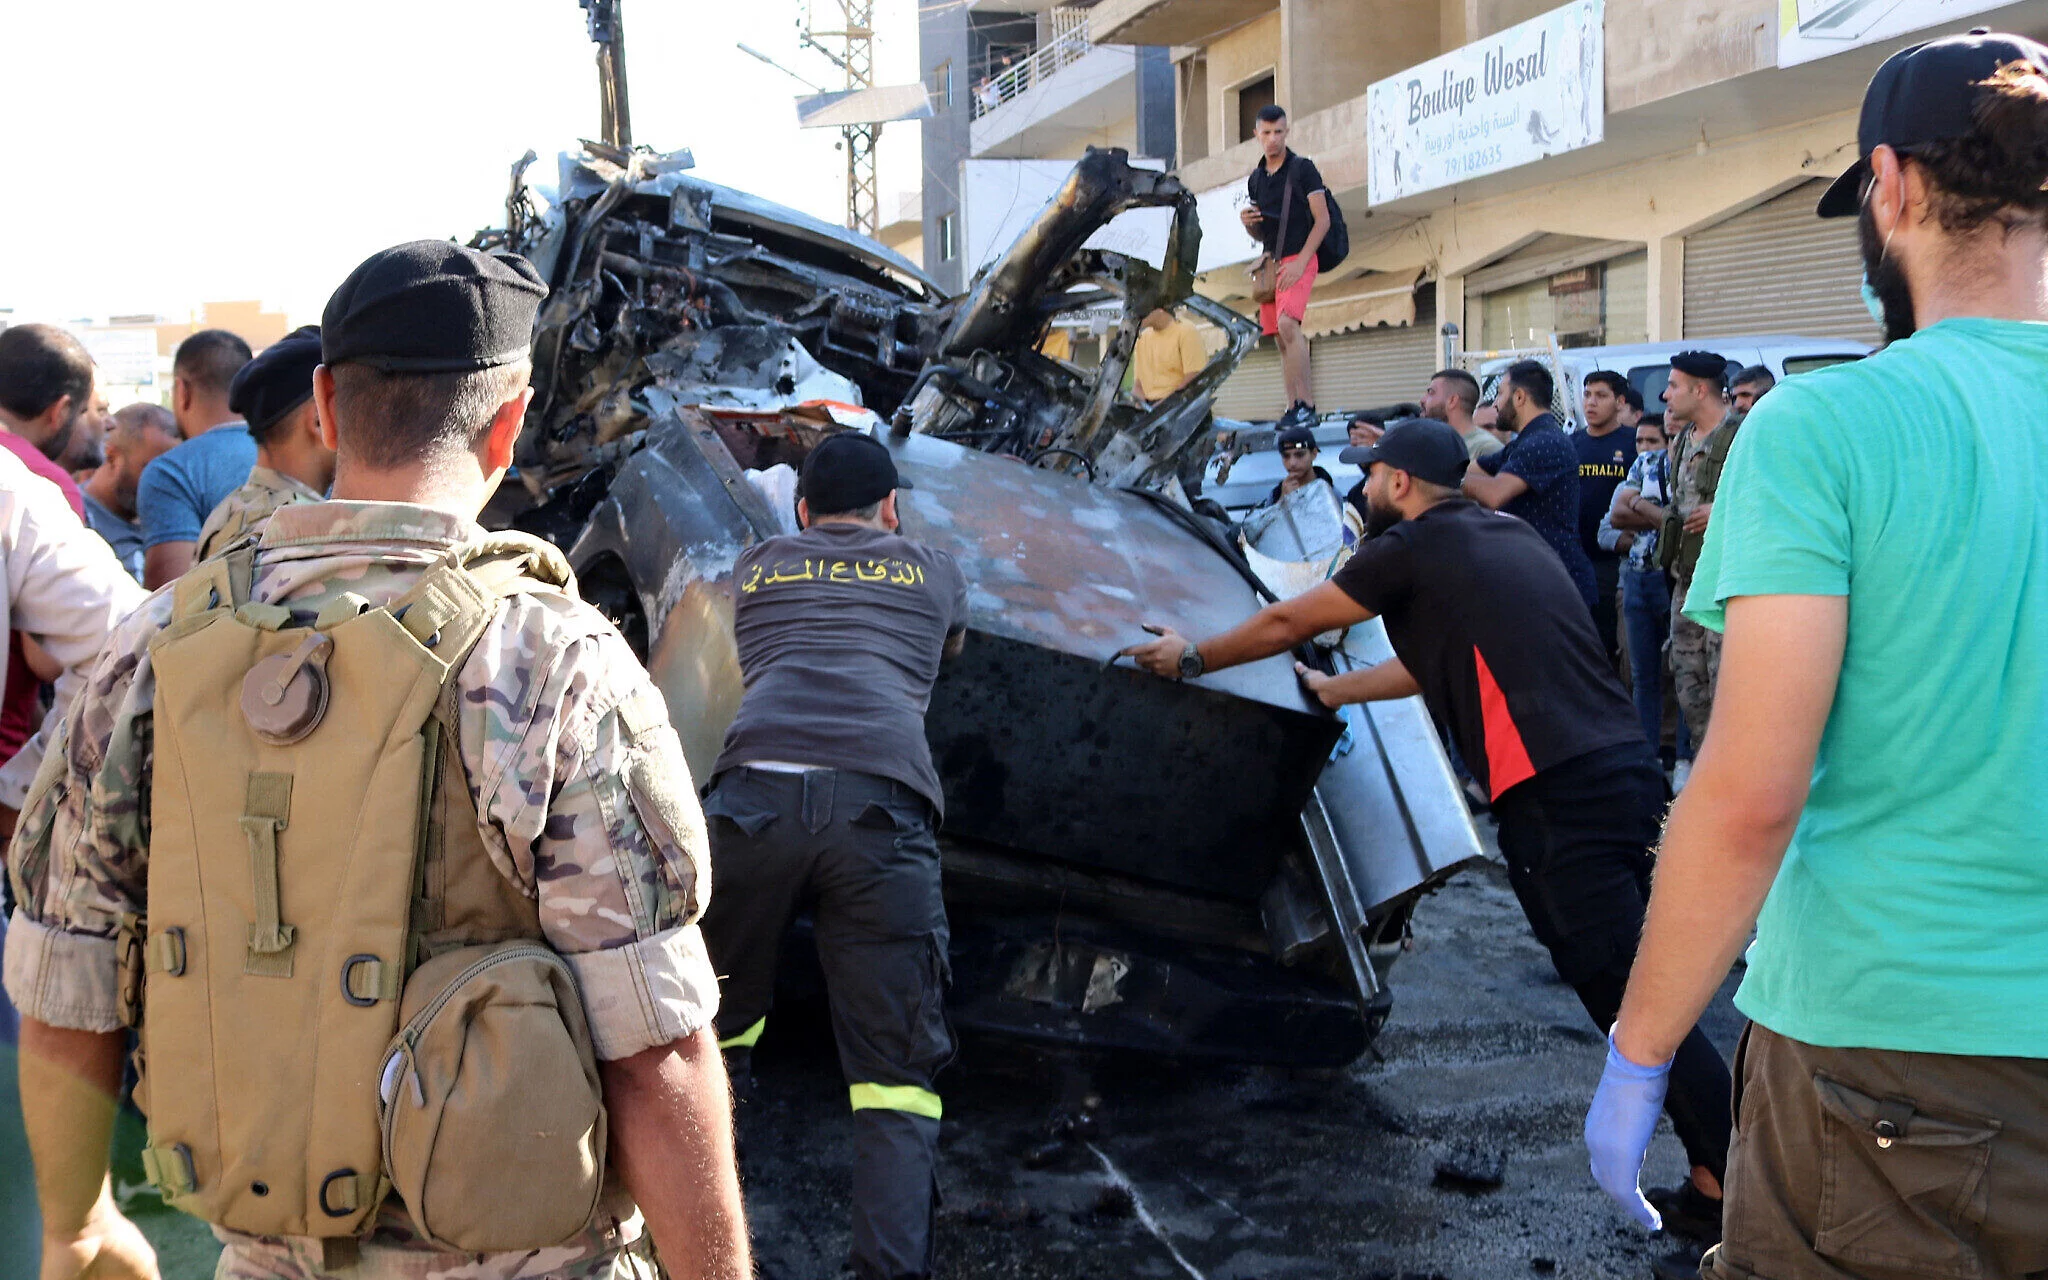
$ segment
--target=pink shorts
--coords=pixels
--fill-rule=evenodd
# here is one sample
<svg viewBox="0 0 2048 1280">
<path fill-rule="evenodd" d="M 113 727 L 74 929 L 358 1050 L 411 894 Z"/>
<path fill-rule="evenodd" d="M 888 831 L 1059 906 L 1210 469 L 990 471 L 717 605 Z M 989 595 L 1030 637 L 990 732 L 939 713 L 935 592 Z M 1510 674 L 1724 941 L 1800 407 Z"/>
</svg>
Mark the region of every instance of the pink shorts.
<svg viewBox="0 0 2048 1280">
<path fill-rule="evenodd" d="M 1318 273 L 1318 263 L 1314 254 L 1307 255 L 1307 266 L 1300 279 L 1290 288 L 1280 290 L 1275 303 L 1264 303 L 1260 305 L 1259 315 L 1263 333 L 1268 335 L 1277 334 L 1278 315 L 1283 312 L 1299 321 L 1303 320 L 1312 287 Z M 1281 260 L 1282 268 L 1303 256 L 1298 254 Z"/>
</svg>

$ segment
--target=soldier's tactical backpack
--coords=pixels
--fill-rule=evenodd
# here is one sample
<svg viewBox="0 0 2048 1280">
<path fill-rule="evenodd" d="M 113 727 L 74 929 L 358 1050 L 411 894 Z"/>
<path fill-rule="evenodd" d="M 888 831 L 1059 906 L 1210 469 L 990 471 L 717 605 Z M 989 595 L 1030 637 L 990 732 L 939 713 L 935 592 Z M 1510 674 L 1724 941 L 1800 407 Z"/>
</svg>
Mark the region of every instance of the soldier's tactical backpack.
<svg viewBox="0 0 2048 1280">
<path fill-rule="evenodd" d="M 467 1253 L 557 1245 L 591 1224 L 604 1178 L 607 1121 L 587 1022 L 567 963 L 541 942 L 536 907 L 490 862 L 456 746 L 455 676 L 507 596 L 574 589 L 568 566 L 551 546 L 513 534 L 458 547 L 388 608 L 345 594 L 304 627 L 284 607 L 250 602 L 253 547 L 199 565 L 175 586 L 173 621 L 149 645 L 157 682 L 147 919 L 123 922 L 124 988 L 140 1033 L 138 1101 L 149 1119 L 145 1167 L 170 1204 L 236 1232 L 343 1239 L 367 1231 L 389 1190 L 396 1189 L 425 1239 Z"/>
</svg>

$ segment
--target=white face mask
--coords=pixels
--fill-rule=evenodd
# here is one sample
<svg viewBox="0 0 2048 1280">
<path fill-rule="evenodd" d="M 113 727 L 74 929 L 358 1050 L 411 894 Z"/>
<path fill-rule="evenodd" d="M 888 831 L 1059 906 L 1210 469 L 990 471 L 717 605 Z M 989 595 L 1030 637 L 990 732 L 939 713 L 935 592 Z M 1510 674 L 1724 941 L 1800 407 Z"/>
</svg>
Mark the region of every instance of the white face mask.
<svg viewBox="0 0 2048 1280">
<path fill-rule="evenodd" d="M 1860 290 L 1862 299 L 1870 315 L 1879 328 L 1883 330 L 1886 322 L 1883 303 L 1871 284 L 1866 270 L 1863 275 Z"/>
</svg>

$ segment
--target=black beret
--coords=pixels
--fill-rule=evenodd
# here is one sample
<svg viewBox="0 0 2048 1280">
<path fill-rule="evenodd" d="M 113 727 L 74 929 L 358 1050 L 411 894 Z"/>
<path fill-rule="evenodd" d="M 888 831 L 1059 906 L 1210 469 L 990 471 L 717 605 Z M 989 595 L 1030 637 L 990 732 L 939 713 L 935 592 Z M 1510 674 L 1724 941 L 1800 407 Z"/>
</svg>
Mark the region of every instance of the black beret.
<svg viewBox="0 0 2048 1280">
<path fill-rule="evenodd" d="M 247 422 L 251 435 L 259 440 L 312 396 L 314 370 L 322 361 L 321 328 L 310 325 L 301 327 L 266 348 L 237 372 L 229 388 L 229 409 Z"/>
<path fill-rule="evenodd" d="M 1725 380 L 1727 361 L 1720 355 L 1708 351 L 1693 350 L 1677 353 L 1671 357 L 1670 363 L 1673 368 L 1698 378 L 1712 379 L 1718 382 Z"/>
<path fill-rule="evenodd" d="M 536 311 L 548 290 L 531 263 L 516 254 L 479 252 L 447 241 L 410 241 L 373 255 L 354 270 L 334 293 L 322 316 L 323 362 L 331 366 L 354 361 L 388 372 L 413 373 L 472 371 L 513 363 L 528 356 Z"/>
</svg>

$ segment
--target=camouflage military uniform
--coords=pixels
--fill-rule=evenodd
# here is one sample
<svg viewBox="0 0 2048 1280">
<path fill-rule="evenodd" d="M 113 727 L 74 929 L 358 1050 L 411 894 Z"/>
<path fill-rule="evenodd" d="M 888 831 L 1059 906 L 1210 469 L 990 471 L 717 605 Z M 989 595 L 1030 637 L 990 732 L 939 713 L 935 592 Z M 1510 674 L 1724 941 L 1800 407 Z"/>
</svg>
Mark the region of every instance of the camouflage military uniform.
<svg viewBox="0 0 2048 1280">
<path fill-rule="evenodd" d="M 1721 633 L 1703 627 L 1682 613 L 1697 557 L 1698 539 L 1686 539 L 1690 549 L 1682 547 L 1674 563 L 1669 650 L 1675 696 L 1696 749 L 1706 731 L 1717 678 L 1722 639 Z M 1730 412 L 1716 430 L 1699 436 L 1689 425 L 1674 439 L 1670 456 L 1677 460 L 1671 474 L 1673 510 L 1683 518 L 1707 500 L 1701 487 L 1701 465 L 1716 434 L 1735 430 L 1740 418 Z"/>
<path fill-rule="evenodd" d="M 196 546 L 195 559 L 207 559 L 252 533 L 259 533 L 272 514 L 282 506 L 296 502 L 321 501 L 324 496 L 296 480 L 259 464 L 251 470 L 248 481 L 221 501 L 207 517 Z"/>
<path fill-rule="evenodd" d="M 480 833 L 493 864 L 536 900 L 544 939 L 567 959 L 578 981 L 599 1059 L 619 1059 L 693 1034 L 716 1014 L 717 988 L 696 923 L 708 885 L 706 835 L 692 796 L 687 830 L 669 830 L 636 787 L 636 758 L 647 751 L 668 751 L 681 777 L 680 746 L 661 734 L 637 740 L 625 722 L 656 693 L 620 636 L 594 609 L 555 594 L 512 597 L 479 642 L 458 677 L 460 754 L 475 799 Z M 63 775 L 22 814 L 9 868 L 20 905 L 6 933 L 5 987 L 24 1014 L 55 1026 L 98 1031 L 120 1028 L 115 931 L 119 914 L 144 910 L 150 834 L 151 713 L 156 686 L 147 645 L 172 615 L 172 593 L 152 595 L 109 639 L 50 751 Z M 419 506 L 337 501 L 289 505 L 274 514 L 259 546 L 251 599 L 289 606 L 301 626 L 327 601 L 349 590 L 381 605 L 398 597 L 448 548 L 482 532 L 461 517 Z M 418 1241 L 397 1198 L 388 1199 L 347 1280 L 496 1280 L 652 1276 L 637 1246 L 643 1223 L 621 1187 L 609 1186 L 595 1226 L 571 1245 L 529 1254 L 456 1255 Z M 259 1239 L 215 1229 L 226 1246 L 219 1275 L 237 1280 L 307 1280 L 324 1274 L 318 1241 Z"/>
</svg>

